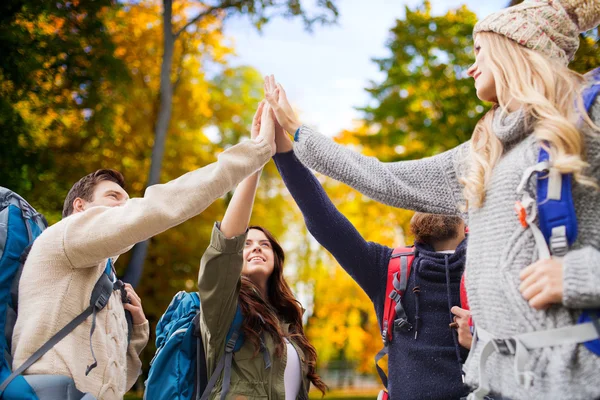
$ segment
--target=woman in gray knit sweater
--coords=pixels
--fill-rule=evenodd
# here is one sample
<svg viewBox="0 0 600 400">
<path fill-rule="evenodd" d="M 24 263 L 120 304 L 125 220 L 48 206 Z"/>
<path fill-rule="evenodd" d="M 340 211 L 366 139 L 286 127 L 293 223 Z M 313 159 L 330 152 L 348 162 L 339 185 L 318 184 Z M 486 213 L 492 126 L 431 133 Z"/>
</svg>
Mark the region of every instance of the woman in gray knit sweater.
<svg viewBox="0 0 600 400">
<path fill-rule="evenodd" d="M 600 177 L 600 99 L 595 100 L 588 115 L 583 107 L 582 89 L 590 84 L 585 77 L 568 69 L 567 65 L 578 47 L 578 33 L 597 27 L 600 17 L 600 0 L 533 0 L 492 14 L 478 23 L 474 29 L 476 61 L 468 72 L 474 78 L 478 97 L 497 105 L 479 121 L 470 141 L 442 154 L 421 160 L 387 163 L 355 153 L 300 123 L 293 112 L 282 88 L 269 76 L 266 81 L 267 100 L 273 107 L 279 123 L 290 133 L 295 133 L 295 155 L 307 166 L 353 187 L 372 198 L 390 205 L 422 212 L 461 215 L 469 220 L 470 242 L 467 252 L 466 285 L 477 334 L 465 367 L 467 383 L 476 389 L 470 399 L 481 399 L 487 394 L 513 399 L 600 399 L 600 357 L 581 344 L 581 335 L 573 333 L 583 309 L 599 309 L 600 305 L 600 195 L 598 188 Z M 515 203 L 522 200 L 524 193 L 536 198 L 536 177 L 523 178 L 529 168 L 537 164 L 542 141 L 550 154 L 549 174 L 572 174 L 574 178 L 572 193 L 578 225 L 577 238 L 564 257 L 546 257 L 548 250 L 535 239 L 538 221 L 531 219 L 523 226 L 514 211 Z M 525 189 L 516 193 L 523 179 Z"/>
</svg>

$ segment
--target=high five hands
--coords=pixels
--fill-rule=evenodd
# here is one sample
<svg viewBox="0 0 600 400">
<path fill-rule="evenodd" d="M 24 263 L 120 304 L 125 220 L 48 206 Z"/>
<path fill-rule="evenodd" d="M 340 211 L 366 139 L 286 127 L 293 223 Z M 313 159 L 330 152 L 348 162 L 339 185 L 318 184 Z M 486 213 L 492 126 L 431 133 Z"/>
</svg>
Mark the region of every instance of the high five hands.
<svg viewBox="0 0 600 400">
<path fill-rule="evenodd" d="M 251 134 L 252 140 L 261 137 L 271 143 L 272 149 L 272 154 L 276 153 L 290 152 L 293 148 L 293 143 L 286 132 L 294 134 L 300 125 L 281 85 L 275 82 L 273 75 L 265 77 L 264 85 L 265 99 L 259 103 L 252 122 Z"/>
<path fill-rule="evenodd" d="M 264 84 L 265 100 L 261 101 L 255 114 L 252 126 L 252 138 L 259 136 L 263 136 L 269 141 L 272 128 L 276 148 L 276 152 L 281 153 L 293 150 L 293 144 L 286 131 L 293 135 L 301 125 L 296 116 L 288 100 L 285 92 L 282 86 L 275 81 L 273 75 L 265 77 Z M 271 122 L 273 126 L 271 129 Z"/>
<path fill-rule="evenodd" d="M 276 83 L 274 76 L 270 74 L 270 76 L 265 77 L 264 90 L 265 88 L 265 97 L 267 101 L 272 108 L 278 123 L 282 126 L 284 130 L 293 135 L 301 125 L 296 116 L 287 98 L 285 91 L 281 85 L 281 84 Z"/>
<path fill-rule="evenodd" d="M 251 138 L 254 139 L 261 138 L 271 144 L 271 156 L 275 154 L 276 148 L 275 140 L 276 128 L 276 122 L 273 117 L 271 108 L 263 99 L 259 104 L 254 116 L 251 129 Z"/>
</svg>

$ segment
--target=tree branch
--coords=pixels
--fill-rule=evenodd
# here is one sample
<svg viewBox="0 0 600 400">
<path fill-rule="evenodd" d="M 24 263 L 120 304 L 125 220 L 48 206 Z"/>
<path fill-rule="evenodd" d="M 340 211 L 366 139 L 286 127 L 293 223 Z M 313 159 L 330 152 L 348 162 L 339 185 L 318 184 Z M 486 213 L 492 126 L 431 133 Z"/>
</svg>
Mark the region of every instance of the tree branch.
<svg viewBox="0 0 600 400">
<path fill-rule="evenodd" d="M 234 7 L 243 3 L 243 0 L 227 0 L 216 6 L 212 6 L 197 15 L 189 21 L 180 29 L 174 34 L 174 38 L 176 39 L 189 27 L 196 23 L 201 19 L 208 15 L 212 14 L 214 12 L 219 10 L 223 10 Z"/>
<path fill-rule="evenodd" d="M 181 80 L 181 77 L 183 69 L 183 65 L 184 59 L 187 53 L 187 42 L 183 41 L 182 45 L 182 49 L 178 64 L 177 65 L 177 77 L 174 83 L 173 84 L 173 93 L 175 93 L 178 87 Z"/>
</svg>

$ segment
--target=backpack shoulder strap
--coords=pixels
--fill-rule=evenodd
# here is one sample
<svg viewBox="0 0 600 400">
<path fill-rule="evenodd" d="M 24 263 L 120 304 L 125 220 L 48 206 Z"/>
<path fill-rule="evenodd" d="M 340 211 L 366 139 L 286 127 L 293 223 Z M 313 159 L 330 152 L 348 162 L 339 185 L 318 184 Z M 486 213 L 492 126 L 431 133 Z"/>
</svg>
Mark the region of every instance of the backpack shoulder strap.
<svg viewBox="0 0 600 400">
<path fill-rule="evenodd" d="M 407 286 L 411 270 L 412 263 L 415 257 L 415 252 L 414 247 L 399 247 L 394 249 L 390 258 L 388 265 L 386 291 L 381 331 L 384 342 L 392 340 L 392 331 L 397 329 L 404 330 L 410 330 L 411 326 L 406 319 L 406 315 L 402 306 L 401 301 Z"/>
<path fill-rule="evenodd" d="M 244 340 L 243 332 L 242 331 L 243 317 L 240 305 L 238 304 L 235 315 L 226 337 L 226 342 L 228 342 L 234 335 L 237 331 L 237 337 L 234 348 L 233 347 L 233 352 L 236 352 L 240 350 L 243 344 Z"/>
<path fill-rule="evenodd" d="M 561 174 L 557 171 L 550 169 L 550 171 L 537 171 L 536 197 L 538 209 L 540 229 L 552 255 L 563 256 L 576 239 L 578 229 L 572 193 L 572 174 Z M 585 109 L 589 112 L 600 92 L 600 67 L 586 74 L 589 83 L 583 91 L 582 96 Z M 549 162 L 549 155 L 546 144 L 540 147 L 538 162 Z"/>
<path fill-rule="evenodd" d="M 200 312 L 194 320 L 196 325 L 197 343 L 197 370 L 195 386 L 196 399 L 204 400 L 208 399 L 219 377 L 223 374 L 223 379 L 221 391 L 221 399 L 224 400 L 229 390 L 231 378 L 231 369 L 233 357 L 233 353 L 239 351 L 243 344 L 244 340 L 242 329 L 243 317 L 240 305 L 238 304 L 235 315 L 226 337 L 225 353 L 220 357 L 209 381 L 206 364 L 206 356 L 199 325 Z"/>
<path fill-rule="evenodd" d="M 192 399 L 196 400 L 199 393 L 201 396 L 207 387 L 208 381 L 208 375 L 206 361 L 206 355 L 204 347 L 204 344 L 200 329 L 200 318 L 201 314 L 199 310 L 192 322 L 193 323 L 194 335 L 196 339 L 196 374 L 194 382 L 194 390 Z"/>
<path fill-rule="evenodd" d="M 600 92 L 600 66 L 584 75 L 588 79 L 588 83 L 583 92 L 582 95 L 584 106 L 588 114 L 591 110 L 591 108 L 594 103 Z"/>
<path fill-rule="evenodd" d="M 551 254 L 557 256 L 564 256 L 577 237 L 577 221 L 572 193 L 572 174 L 561 174 L 558 170 L 551 168 L 549 171 L 540 171 L 536 172 L 537 176 L 536 191 L 536 199 L 540 229 L 548 246 Z M 539 151 L 538 162 L 540 163 L 549 161 L 549 155 L 546 149 L 542 146 Z"/>
<path fill-rule="evenodd" d="M 0 386 L 0 397 L 6 388 L 16 377 L 20 375 L 32 365 L 91 315 L 94 315 L 106 306 L 114 289 L 114 285 L 108 275 L 103 273 L 93 288 L 89 306 L 81 313 L 55 334 L 34 353 L 19 367 L 12 372 L 10 376 L 5 379 Z M 89 366 L 86 375 L 96 366 L 95 362 Z M 95 319 L 90 334 L 90 341 L 95 325 Z M 92 356 L 94 354 L 92 348 Z"/>
<path fill-rule="evenodd" d="M 412 329 L 412 325 L 408 321 L 402 303 L 402 298 L 407 287 L 408 281 L 415 256 L 415 248 L 411 246 L 409 247 L 398 247 L 394 249 L 390 258 L 387 271 L 386 295 L 384 301 L 383 317 L 381 323 L 381 331 L 384 347 L 379 351 L 375 357 L 375 363 L 377 371 L 384 386 L 387 388 L 388 384 L 388 379 L 386 374 L 380 367 L 378 363 L 388 352 L 389 343 L 392 339 L 392 332 L 395 330 L 408 331 Z"/>
</svg>

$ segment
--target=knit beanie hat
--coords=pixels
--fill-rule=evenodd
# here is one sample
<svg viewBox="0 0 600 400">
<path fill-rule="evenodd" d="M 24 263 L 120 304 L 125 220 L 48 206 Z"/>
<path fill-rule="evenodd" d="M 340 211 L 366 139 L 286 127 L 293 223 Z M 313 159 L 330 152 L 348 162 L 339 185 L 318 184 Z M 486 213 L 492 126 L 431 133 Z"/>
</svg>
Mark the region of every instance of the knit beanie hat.
<svg viewBox="0 0 600 400">
<path fill-rule="evenodd" d="M 480 32 L 493 32 L 505 36 L 526 47 L 540 52 L 551 58 L 559 61 L 566 65 L 573 57 L 579 45 L 579 33 L 595 28 L 600 22 L 600 0 L 526 0 L 522 3 L 499 11 L 488 16 L 477 23 L 474 29 L 474 35 Z"/>
</svg>

